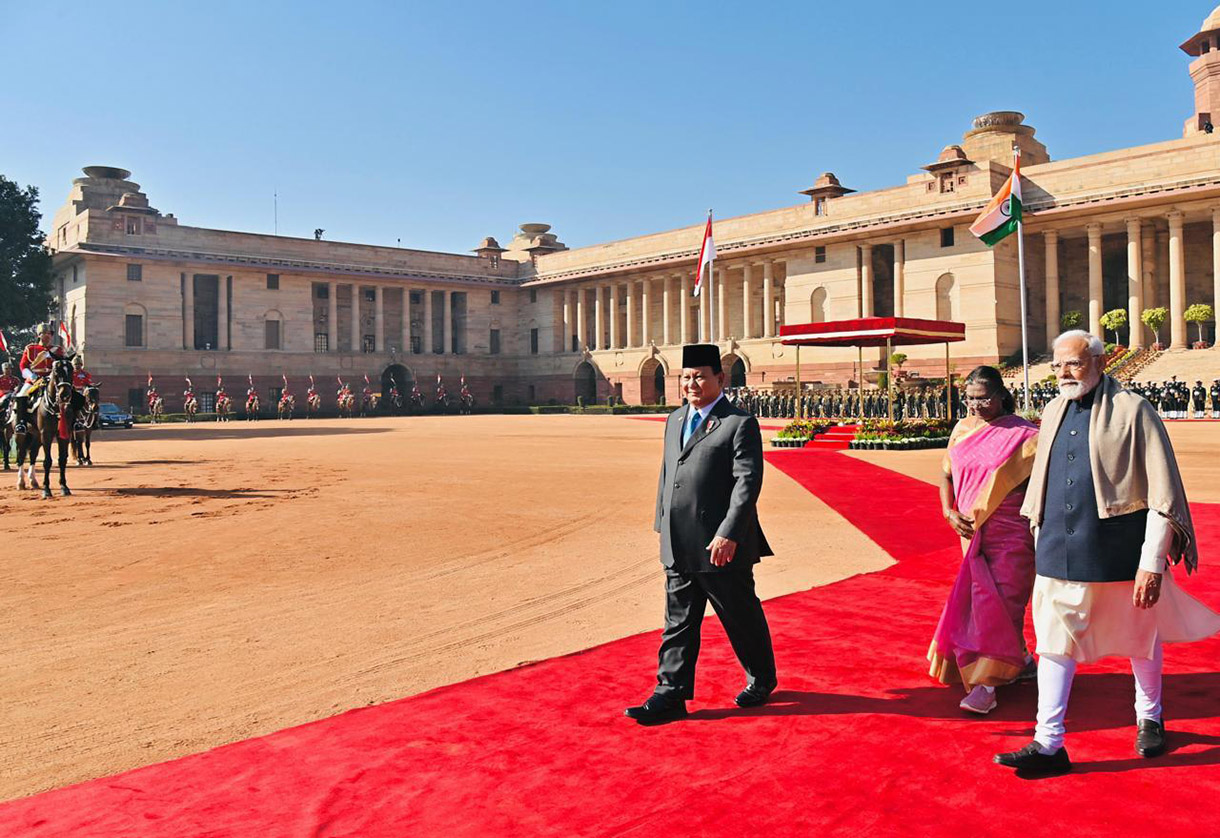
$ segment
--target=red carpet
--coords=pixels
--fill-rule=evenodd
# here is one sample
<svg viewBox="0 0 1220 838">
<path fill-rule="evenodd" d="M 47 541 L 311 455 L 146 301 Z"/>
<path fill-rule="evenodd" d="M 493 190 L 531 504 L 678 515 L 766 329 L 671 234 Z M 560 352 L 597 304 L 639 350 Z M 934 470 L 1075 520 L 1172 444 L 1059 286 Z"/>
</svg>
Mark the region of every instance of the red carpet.
<svg viewBox="0 0 1220 838">
<path fill-rule="evenodd" d="M 768 458 L 830 504 L 900 561 L 893 568 L 767 603 L 782 679 L 773 704 L 749 712 L 730 703 L 743 680 L 717 624 L 708 621 L 698 700 L 689 721 L 644 729 L 622 717 L 622 708 L 649 693 L 658 635 L 652 633 L 182 759 L 0 805 L 0 836 L 203 836 L 826 835 L 1108 835 L 1123 834 L 1216 835 L 1212 802 L 1220 791 L 1220 641 L 1168 648 L 1165 704 L 1174 750 L 1159 760 L 1142 760 L 1133 754 L 1132 679 L 1120 664 L 1081 668 L 1069 717 L 1069 746 L 1078 770 L 1066 777 L 1028 782 L 990 763 L 991 753 L 1028 742 L 1035 710 L 1032 684 L 1002 689 L 1000 710 L 985 719 L 966 718 L 955 708 L 961 692 L 931 684 L 924 674 L 924 652 L 960 554 L 956 539 L 940 519 L 933 487 L 845 456 L 778 452 Z M 1220 602 L 1220 505 L 1195 507 L 1204 552 L 1202 576 L 1182 583 L 1214 604 Z M 818 561 L 817 535 L 810 534 L 808 561 Z"/>
</svg>

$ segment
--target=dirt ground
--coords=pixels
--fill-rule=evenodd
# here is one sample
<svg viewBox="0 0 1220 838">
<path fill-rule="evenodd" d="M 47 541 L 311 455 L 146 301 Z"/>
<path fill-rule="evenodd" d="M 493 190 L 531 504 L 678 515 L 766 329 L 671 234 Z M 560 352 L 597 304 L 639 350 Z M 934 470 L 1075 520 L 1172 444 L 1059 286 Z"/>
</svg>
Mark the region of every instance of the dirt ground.
<svg viewBox="0 0 1220 838">
<path fill-rule="evenodd" d="M 511 417 L 487 416 L 154 427 L 98 434 L 93 467 L 68 470 L 74 497 L 48 500 L 15 490 L 15 473 L 4 474 L 0 498 L 5 547 L 0 556 L 0 684 L 0 800 L 169 759 L 661 626 L 663 587 L 652 524 L 661 424 L 622 417 Z M 777 555 L 759 566 L 759 590 L 767 598 L 884 567 L 890 560 L 880 549 L 776 469 L 768 467 L 759 513 Z M 652 684 L 651 660 L 641 660 L 639 671 L 623 674 L 624 703 L 646 696 Z"/>
</svg>

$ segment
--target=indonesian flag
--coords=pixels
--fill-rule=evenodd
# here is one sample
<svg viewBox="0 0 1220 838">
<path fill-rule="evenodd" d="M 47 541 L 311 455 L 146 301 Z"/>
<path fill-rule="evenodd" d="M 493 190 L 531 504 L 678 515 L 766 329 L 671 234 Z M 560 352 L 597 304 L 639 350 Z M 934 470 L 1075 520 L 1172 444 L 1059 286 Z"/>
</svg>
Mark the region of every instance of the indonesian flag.
<svg viewBox="0 0 1220 838">
<path fill-rule="evenodd" d="M 343 382 L 342 378 L 337 376 L 337 380 L 338 384 L 340 387 L 344 386 L 344 382 Z"/>
<path fill-rule="evenodd" d="M 193 385 L 190 378 L 186 377 L 185 379 L 186 383 L 188 389 L 193 389 Z"/>
<path fill-rule="evenodd" d="M 466 380 L 464 374 L 460 377 L 460 386 L 465 387 L 466 385 Z"/>
<path fill-rule="evenodd" d="M 315 386 L 314 376 L 310 373 L 309 377 L 311 388 Z"/>
<path fill-rule="evenodd" d="M 153 386 L 153 375 L 149 371 L 147 381 L 147 387 L 150 388 Z"/>
<path fill-rule="evenodd" d="M 366 373 L 364 376 L 364 380 L 366 384 L 366 385 L 370 385 L 371 383 L 368 375 Z"/>
<path fill-rule="evenodd" d="M 59 333 L 65 347 L 66 348 L 71 349 L 73 345 L 72 337 L 64 321 L 60 321 L 58 328 Z"/>
<path fill-rule="evenodd" d="M 9 352 L 9 345 L 2 331 L 0 331 L 0 351 L 6 354 Z"/>
<path fill-rule="evenodd" d="M 285 388 L 289 387 L 288 386 L 288 380 L 286 376 L 286 374 L 282 374 L 282 378 Z"/>
<path fill-rule="evenodd" d="M 709 278 L 716 253 L 713 237 L 712 218 L 712 213 L 709 209 L 708 217 L 697 266 L 697 271 L 694 286 L 693 295 L 697 297 L 701 292 L 705 275 L 704 266 L 708 266 L 706 274 Z"/>
<path fill-rule="evenodd" d="M 437 383 L 438 387 L 441 384 L 442 380 L 441 374 L 438 371 L 437 376 Z"/>
<path fill-rule="evenodd" d="M 253 378 L 252 379 L 252 374 L 248 374 L 248 379 L 249 385 L 250 387 L 254 387 Z"/>
<path fill-rule="evenodd" d="M 1009 235 L 1017 231 L 1023 212 L 1019 166 L 1020 156 L 1018 152 L 1015 158 L 1013 171 L 1009 178 L 970 227 L 970 231 L 990 247 L 994 246 Z"/>
<path fill-rule="evenodd" d="M 222 377 L 218 375 L 217 378 L 217 389 L 222 389 Z"/>
</svg>

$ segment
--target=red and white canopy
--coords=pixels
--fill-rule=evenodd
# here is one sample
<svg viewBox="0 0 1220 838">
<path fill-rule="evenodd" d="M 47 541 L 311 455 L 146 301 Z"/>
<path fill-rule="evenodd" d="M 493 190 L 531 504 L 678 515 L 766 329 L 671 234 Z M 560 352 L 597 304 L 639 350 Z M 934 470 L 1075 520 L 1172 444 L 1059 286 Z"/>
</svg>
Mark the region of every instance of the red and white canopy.
<svg viewBox="0 0 1220 838">
<path fill-rule="evenodd" d="M 965 325 L 957 322 L 920 319 L 916 318 L 876 317 L 797 325 L 787 325 L 780 328 L 781 342 L 785 345 L 838 347 L 876 347 L 914 345 L 959 342 L 965 340 Z"/>
</svg>

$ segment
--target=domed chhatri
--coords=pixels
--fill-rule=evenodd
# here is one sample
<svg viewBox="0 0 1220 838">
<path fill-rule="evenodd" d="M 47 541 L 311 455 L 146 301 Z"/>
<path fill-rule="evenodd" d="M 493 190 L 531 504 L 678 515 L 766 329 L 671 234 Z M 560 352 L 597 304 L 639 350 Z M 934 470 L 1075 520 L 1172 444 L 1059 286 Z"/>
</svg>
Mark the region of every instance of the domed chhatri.
<svg viewBox="0 0 1220 838">
<path fill-rule="evenodd" d="M 548 232 L 551 228 L 551 224 L 537 223 L 524 223 L 519 226 L 522 233 L 529 237 L 536 237 Z"/>
<path fill-rule="evenodd" d="M 1199 32 L 1208 32 L 1213 30 L 1220 29 L 1220 6 L 1217 6 L 1207 18 L 1203 22 Z"/>
<path fill-rule="evenodd" d="M 126 180 L 133 174 L 128 170 L 116 167 L 94 165 L 85 167 L 82 170 L 87 177 L 101 179 Z"/>
</svg>

